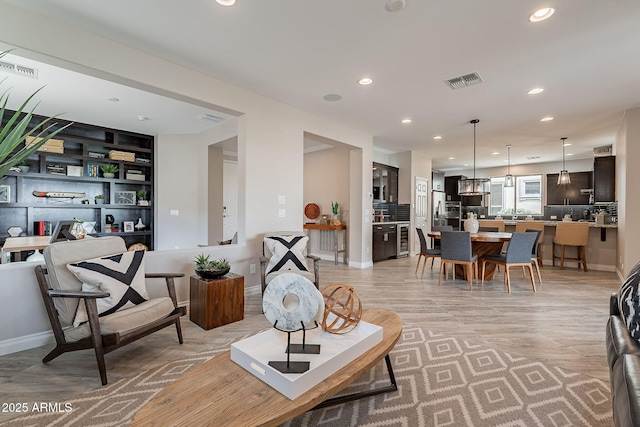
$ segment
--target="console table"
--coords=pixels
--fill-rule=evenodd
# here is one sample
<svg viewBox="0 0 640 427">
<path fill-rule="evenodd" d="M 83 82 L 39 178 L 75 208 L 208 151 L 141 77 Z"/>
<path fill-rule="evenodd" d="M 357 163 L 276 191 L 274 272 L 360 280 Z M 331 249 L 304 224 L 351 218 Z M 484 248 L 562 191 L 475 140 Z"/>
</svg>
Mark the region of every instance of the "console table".
<svg viewBox="0 0 640 427">
<path fill-rule="evenodd" d="M 196 276 L 191 276 L 190 281 L 190 320 L 206 330 L 244 319 L 244 277 L 233 273 L 229 273 L 218 279 L 207 280 Z"/>
<path fill-rule="evenodd" d="M 344 367 L 292 401 L 231 360 L 229 350 L 192 369 L 162 390 L 135 414 L 131 426 L 189 426 L 204 425 L 227 426 L 277 426 L 296 416 L 314 408 L 353 400 L 353 395 L 329 399 L 368 371 L 384 358 L 390 375 L 391 385 L 374 390 L 368 390 L 354 397 L 359 398 L 383 392 L 393 392 L 397 387 L 388 354 L 398 341 L 402 330 L 402 322 L 399 316 L 391 311 L 379 309 L 368 309 L 363 312 L 362 320 L 383 327 L 383 340 L 356 360 Z"/>
<path fill-rule="evenodd" d="M 338 225 L 324 224 L 307 223 L 302 227 L 306 230 L 333 231 L 333 242 L 334 262 L 337 266 L 339 253 L 343 253 L 343 262 L 347 265 L 347 226 L 342 224 Z M 339 232 L 343 232 L 343 242 L 344 244 L 342 249 L 339 249 Z"/>
</svg>

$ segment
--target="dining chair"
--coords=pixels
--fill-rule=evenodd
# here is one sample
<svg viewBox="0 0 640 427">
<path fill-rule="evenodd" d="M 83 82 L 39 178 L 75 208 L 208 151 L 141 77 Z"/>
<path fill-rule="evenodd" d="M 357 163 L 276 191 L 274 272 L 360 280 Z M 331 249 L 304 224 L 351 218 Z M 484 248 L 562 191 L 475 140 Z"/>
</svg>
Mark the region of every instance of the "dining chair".
<svg viewBox="0 0 640 427">
<path fill-rule="evenodd" d="M 558 221 L 556 228 L 556 233 L 553 240 L 552 249 L 552 263 L 554 267 L 556 258 L 560 259 L 560 268 L 563 269 L 565 261 L 578 262 L 578 269 L 582 263 L 584 272 L 587 272 L 586 253 L 586 247 L 588 243 L 589 225 L 587 222 L 572 222 Z M 565 257 L 565 246 L 576 246 L 578 253 L 576 258 L 569 258 Z M 558 244 L 561 249 L 561 253 L 557 257 L 555 248 Z"/>
<path fill-rule="evenodd" d="M 542 280 L 540 270 L 538 263 L 539 255 L 539 241 L 541 237 L 543 232 L 541 230 L 531 229 L 526 229 L 525 232 L 532 233 L 536 233 L 536 238 L 532 249 L 531 260 L 536 269 L 537 274 L 540 284 L 542 284 Z M 523 275 L 525 270 L 523 266 Z"/>
<path fill-rule="evenodd" d="M 440 226 L 432 226 L 431 228 L 432 232 L 450 231 L 454 231 L 453 226 L 449 225 L 444 225 Z M 440 240 L 438 239 L 431 238 L 431 240 L 432 248 L 436 249 L 440 249 Z"/>
<path fill-rule="evenodd" d="M 542 253 L 541 248 L 544 242 L 545 228 L 544 221 L 520 221 L 516 223 L 515 232 L 524 232 L 528 231 L 537 230 L 541 231 L 538 241 L 538 258 L 537 258 L 540 269 L 543 267 Z"/>
<path fill-rule="evenodd" d="M 427 262 L 430 257 L 432 261 L 431 264 L 431 268 L 433 268 L 434 258 L 440 257 L 441 251 L 440 249 L 432 248 L 427 247 L 426 239 L 422 228 L 416 227 L 420 242 L 420 252 L 416 269 L 415 274 L 417 275 L 418 268 L 422 259 L 424 259 L 423 268 L 422 266 L 421 280 L 424 276 L 424 273 Z"/>
<path fill-rule="evenodd" d="M 486 254 L 481 258 L 482 274 L 482 284 L 484 284 L 484 278 L 486 263 L 492 263 L 505 266 L 505 281 L 508 293 L 511 293 L 511 281 L 509 272 L 509 268 L 515 266 L 520 266 L 528 268 L 533 289 L 536 293 L 535 283 L 532 266 L 532 256 L 533 246 L 537 237 L 537 233 L 527 233 L 513 232 L 506 253 L 494 254 Z"/>
<path fill-rule="evenodd" d="M 491 230 L 489 231 L 505 232 L 505 221 L 503 220 L 479 219 L 479 224 L 480 228 L 485 227 L 497 227 L 497 230 Z"/>
<path fill-rule="evenodd" d="M 447 268 L 448 263 L 452 265 L 452 276 L 455 281 L 455 265 L 463 265 L 466 276 L 469 283 L 469 289 L 472 290 L 472 284 L 474 276 L 477 282 L 478 260 L 477 255 L 472 253 L 472 247 L 470 233 L 463 231 L 441 231 L 441 260 L 438 285 L 441 285 L 442 274 L 444 269 L 446 281 L 448 275 Z"/>
</svg>

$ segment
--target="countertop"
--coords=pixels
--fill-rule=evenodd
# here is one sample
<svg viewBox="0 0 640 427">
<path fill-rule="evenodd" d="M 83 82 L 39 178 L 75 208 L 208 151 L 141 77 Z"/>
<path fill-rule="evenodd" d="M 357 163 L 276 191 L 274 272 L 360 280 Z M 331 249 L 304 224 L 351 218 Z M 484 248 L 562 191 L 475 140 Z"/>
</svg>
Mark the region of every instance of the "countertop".
<svg viewBox="0 0 640 427">
<path fill-rule="evenodd" d="M 616 229 L 618 228 L 617 224 L 613 223 L 603 224 L 598 224 L 594 221 L 572 221 L 575 222 L 587 222 L 589 225 L 589 227 L 598 228 L 612 228 Z M 531 221 L 519 220 L 504 220 L 505 225 L 509 225 L 514 226 L 520 222 L 529 222 Z M 563 221 L 549 220 L 545 220 L 543 225 L 553 227 L 557 226 L 557 223 Z"/>
<path fill-rule="evenodd" d="M 372 225 L 386 225 L 384 224 L 391 225 L 406 224 L 410 224 L 410 221 L 385 221 L 383 222 L 372 222 Z"/>
</svg>

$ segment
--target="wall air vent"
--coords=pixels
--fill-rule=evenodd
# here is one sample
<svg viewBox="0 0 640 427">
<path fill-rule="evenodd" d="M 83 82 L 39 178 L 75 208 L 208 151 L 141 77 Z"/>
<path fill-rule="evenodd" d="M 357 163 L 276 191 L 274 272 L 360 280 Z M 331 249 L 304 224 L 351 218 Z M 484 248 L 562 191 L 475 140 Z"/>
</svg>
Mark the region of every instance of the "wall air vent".
<svg viewBox="0 0 640 427">
<path fill-rule="evenodd" d="M 202 114 L 196 117 L 196 119 L 201 120 L 205 120 L 210 121 L 214 123 L 219 123 L 223 121 L 223 118 L 211 114 L 205 113 Z"/>
<path fill-rule="evenodd" d="M 34 79 L 38 79 L 38 70 L 34 68 L 24 66 L 5 61 L 0 61 L 0 71 L 14 74 Z"/>
<path fill-rule="evenodd" d="M 602 157 L 611 156 L 613 155 L 612 146 L 613 145 L 606 145 L 608 146 L 604 146 L 596 147 L 593 149 L 594 157 Z"/>
<path fill-rule="evenodd" d="M 477 84 L 483 82 L 482 77 L 476 72 L 445 80 L 443 81 L 452 89 L 457 89 Z"/>
</svg>

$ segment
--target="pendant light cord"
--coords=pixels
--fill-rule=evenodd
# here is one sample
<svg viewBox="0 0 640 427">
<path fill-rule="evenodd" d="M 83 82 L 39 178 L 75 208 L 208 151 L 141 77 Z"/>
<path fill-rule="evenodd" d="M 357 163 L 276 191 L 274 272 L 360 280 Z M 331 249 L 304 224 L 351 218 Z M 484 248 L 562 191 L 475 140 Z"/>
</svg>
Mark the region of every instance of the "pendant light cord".
<svg viewBox="0 0 640 427">
<path fill-rule="evenodd" d="M 475 183 L 476 173 L 476 124 L 480 121 L 477 119 L 471 120 L 472 125 L 473 123 L 474 128 L 473 137 L 474 147 L 473 164 L 474 162 L 473 171 L 473 178 Z"/>
</svg>

